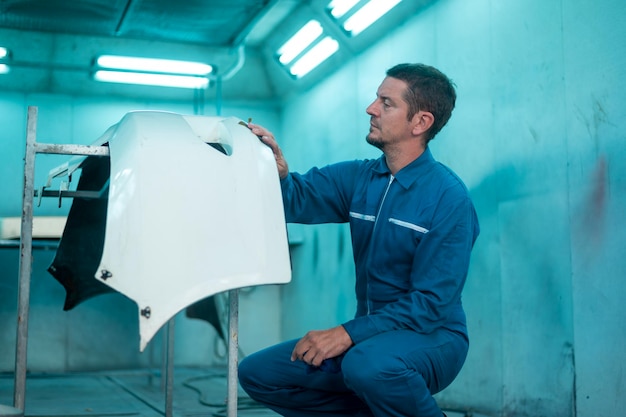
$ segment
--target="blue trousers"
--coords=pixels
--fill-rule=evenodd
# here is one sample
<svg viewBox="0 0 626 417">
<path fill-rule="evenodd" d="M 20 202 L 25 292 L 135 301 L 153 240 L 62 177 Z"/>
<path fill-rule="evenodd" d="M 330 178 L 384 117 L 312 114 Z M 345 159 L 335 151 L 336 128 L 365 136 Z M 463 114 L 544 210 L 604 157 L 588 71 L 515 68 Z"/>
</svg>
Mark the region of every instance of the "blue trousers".
<svg viewBox="0 0 626 417">
<path fill-rule="evenodd" d="M 312 371 L 310 366 L 300 361 L 291 362 L 290 357 L 297 340 L 288 341 L 262 350 L 243 359 L 239 366 L 239 380 L 242 387 L 253 399 L 286 417 L 352 416 L 399 417 L 442 417 L 442 412 L 432 395 L 447 387 L 459 373 L 467 355 L 468 343 L 466 336 L 445 330 L 426 335 L 407 330 L 398 330 L 379 334 L 350 348 L 342 358 L 338 372 Z"/>
</svg>

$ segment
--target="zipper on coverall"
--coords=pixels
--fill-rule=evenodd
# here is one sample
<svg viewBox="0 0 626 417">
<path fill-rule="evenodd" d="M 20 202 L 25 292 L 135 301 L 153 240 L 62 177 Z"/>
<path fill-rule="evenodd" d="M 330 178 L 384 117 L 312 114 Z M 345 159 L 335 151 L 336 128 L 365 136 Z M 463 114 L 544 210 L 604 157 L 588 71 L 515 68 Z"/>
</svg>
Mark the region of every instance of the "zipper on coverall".
<svg viewBox="0 0 626 417">
<path fill-rule="evenodd" d="M 391 185 L 394 179 L 394 175 L 390 175 L 389 181 L 386 188 L 378 208 L 374 223 L 372 234 L 370 246 L 370 260 L 371 258 L 371 252 L 373 251 L 374 243 L 374 238 L 378 221 L 382 208 Z M 366 291 L 366 295 L 367 315 L 369 315 L 371 310 L 370 300 L 369 296 L 370 292 L 369 274 L 367 278 Z"/>
</svg>

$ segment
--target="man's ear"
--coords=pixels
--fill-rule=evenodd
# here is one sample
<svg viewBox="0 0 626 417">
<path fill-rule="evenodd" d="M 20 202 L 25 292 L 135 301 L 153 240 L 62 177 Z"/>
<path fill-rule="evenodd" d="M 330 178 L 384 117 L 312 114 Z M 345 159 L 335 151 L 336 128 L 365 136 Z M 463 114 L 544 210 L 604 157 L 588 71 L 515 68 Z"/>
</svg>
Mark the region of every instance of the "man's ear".
<svg viewBox="0 0 626 417">
<path fill-rule="evenodd" d="M 434 122 L 434 117 L 431 112 L 422 111 L 418 111 L 413 117 L 412 122 L 413 126 L 412 133 L 416 136 L 421 135 L 430 129 Z"/>
</svg>

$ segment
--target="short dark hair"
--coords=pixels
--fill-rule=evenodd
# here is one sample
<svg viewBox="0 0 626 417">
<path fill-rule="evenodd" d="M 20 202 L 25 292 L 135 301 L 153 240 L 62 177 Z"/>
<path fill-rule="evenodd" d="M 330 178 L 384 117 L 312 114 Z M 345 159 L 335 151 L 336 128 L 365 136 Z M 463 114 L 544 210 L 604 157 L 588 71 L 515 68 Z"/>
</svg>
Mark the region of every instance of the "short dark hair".
<svg viewBox="0 0 626 417">
<path fill-rule="evenodd" d="M 423 64 L 411 64 L 406 63 L 396 65 L 388 70 L 386 75 L 406 82 L 408 87 L 404 94 L 404 98 L 409 106 L 408 120 L 411 120 L 415 114 L 421 110 L 427 111 L 433 114 L 434 120 L 433 124 L 427 133 L 426 142 L 430 141 L 443 128 L 450 118 L 452 111 L 455 107 L 456 97 L 455 87 L 452 81 L 445 75 L 434 67 Z"/>
</svg>

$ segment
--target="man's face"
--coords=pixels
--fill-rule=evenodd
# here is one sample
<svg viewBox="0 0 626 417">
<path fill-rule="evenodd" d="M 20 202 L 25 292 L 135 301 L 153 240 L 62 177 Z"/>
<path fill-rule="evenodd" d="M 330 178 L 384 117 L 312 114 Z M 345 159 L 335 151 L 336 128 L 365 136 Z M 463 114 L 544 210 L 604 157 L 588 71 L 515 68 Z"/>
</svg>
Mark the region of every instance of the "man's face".
<svg viewBox="0 0 626 417">
<path fill-rule="evenodd" d="M 411 121 L 407 120 L 409 108 L 408 104 L 403 98 L 403 94 L 408 86 L 404 81 L 390 77 L 386 77 L 377 90 L 377 98 L 367 107 L 366 112 L 371 116 L 370 123 L 370 129 L 366 139 L 368 143 L 384 151 L 385 147 L 396 144 L 411 138 Z"/>
</svg>

